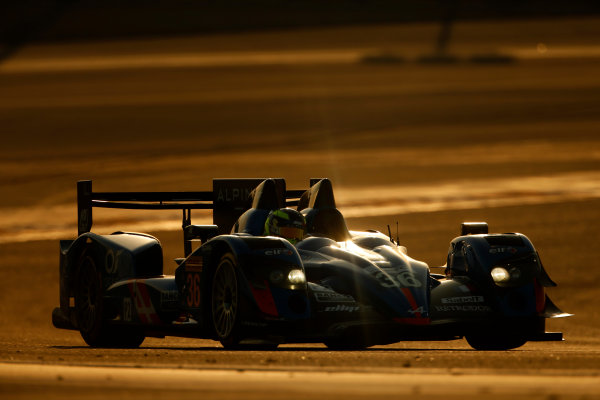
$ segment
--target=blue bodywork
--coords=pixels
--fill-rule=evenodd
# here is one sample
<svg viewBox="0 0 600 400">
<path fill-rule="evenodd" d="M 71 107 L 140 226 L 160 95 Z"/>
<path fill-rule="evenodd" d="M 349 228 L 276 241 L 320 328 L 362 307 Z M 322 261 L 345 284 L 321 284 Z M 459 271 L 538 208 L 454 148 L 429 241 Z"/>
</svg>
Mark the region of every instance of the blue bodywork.
<svg viewBox="0 0 600 400">
<path fill-rule="evenodd" d="M 286 205 L 285 181 L 268 180 L 230 180 L 213 189 L 213 203 L 220 199 L 225 203 L 214 206 L 217 220 L 232 222 L 229 230 L 217 225 L 197 226 L 189 223 L 190 210 L 184 210 L 184 236 L 186 253 L 173 276 L 164 276 L 161 243 L 150 235 L 118 232 L 107 236 L 83 231 L 75 241 L 61 241 L 60 282 L 60 306 L 52 312 L 55 327 L 80 330 L 90 345 L 108 342 L 93 339 L 125 332 L 146 336 L 174 335 L 217 339 L 229 347 L 243 343 L 323 342 L 332 347 L 362 347 L 404 340 L 443 340 L 467 337 L 475 348 L 486 348 L 488 335 L 501 341 L 501 334 L 511 338 L 503 347 L 516 347 L 528 340 L 558 340 L 560 334 L 545 334 L 544 318 L 566 316 L 546 296 L 544 287 L 554 286 L 529 239 L 522 234 L 487 234 L 487 225 L 480 224 L 451 241 L 444 275 L 431 274 L 427 265 L 408 256 L 404 247 L 377 231 L 350 231 L 336 206 L 330 181 L 325 179 L 313 182 L 309 190 L 298 193 L 297 209 L 306 217 L 309 235 L 295 246 L 283 238 L 261 235 L 269 211 Z M 219 332 L 215 293 L 223 289 L 222 305 L 231 315 L 235 336 L 223 338 Z M 126 195 L 105 193 L 102 200 L 155 198 L 147 193 Z M 89 194 L 83 187 L 80 196 L 88 196 L 90 207 L 80 209 L 80 215 L 90 218 L 94 195 L 89 184 Z M 511 275 L 503 281 L 493 277 L 496 270 Z M 90 306 L 102 316 L 85 319 Z M 190 248 L 193 240 L 200 240 L 200 247 Z M 80 220 L 80 229 L 91 228 Z M 243 193 L 247 193 L 247 203 L 243 203 Z"/>
</svg>

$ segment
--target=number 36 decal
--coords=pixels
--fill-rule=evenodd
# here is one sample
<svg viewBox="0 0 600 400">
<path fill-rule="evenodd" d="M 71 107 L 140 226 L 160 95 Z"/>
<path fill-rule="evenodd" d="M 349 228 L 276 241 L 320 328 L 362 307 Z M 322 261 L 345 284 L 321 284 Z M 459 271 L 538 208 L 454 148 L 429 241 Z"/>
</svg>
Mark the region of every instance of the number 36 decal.
<svg viewBox="0 0 600 400">
<path fill-rule="evenodd" d="M 386 274 L 379 272 L 375 273 L 375 278 L 379 280 L 380 284 L 384 287 L 421 287 L 422 285 L 420 281 L 409 271 L 401 271 L 399 272 L 394 272 Z"/>
<path fill-rule="evenodd" d="M 196 272 L 189 272 L 186 276 L 187 295 L 186 299 L 186 303 L 188 307 L 193 308 L 199 308 L 201 300 L 200 283 L 200 274 Z"/>
</svg>

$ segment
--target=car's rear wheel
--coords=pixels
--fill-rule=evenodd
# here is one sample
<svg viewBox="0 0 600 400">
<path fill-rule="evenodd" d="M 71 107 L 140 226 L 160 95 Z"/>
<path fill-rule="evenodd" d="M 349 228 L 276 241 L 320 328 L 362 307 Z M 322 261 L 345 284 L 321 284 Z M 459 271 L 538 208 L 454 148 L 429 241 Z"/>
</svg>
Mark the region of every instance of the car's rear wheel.
<svg viewBox="0 0 600 400">
<path fill-rule="evenodd" d="M 239 287 L 235 259 L 231 253 L 227 253 L 222 256 L 213 276 L 211 295 L 211 310 L 213 327 L 217 340 L 219 340 L 225 348 L 235 348 L 239 347 L 240 340 L 239 323 Z"/>
<path fill-rule="evenodd" d="M 75 303 L 76 319 L 81 336 L 90 347 L 103 347 L 134 348 L 139 347 L 146 337 L 140 329 L 133 327 L 112 327 L 107 324 L 104 307 L 102 281 L 101 276 L 92 257 L 85 254 L 79 265 L 75 288 Z"/>
<path fill-rule="evenodd" d="M 475 334 L 473 335 L 467 335 L 465 338 L 470 346 L 476 350 L 493 351 L 500 351 L 514 349 L 522 346 L 528 341 L 522 335 L 495 335 Z"/>
<path fill-rule="evenodd" d="M 96 347 L 102 347 L 106 345 L 108 341 L 107 330 L 103 318 L 102 284 L 100 275 L 96 268 L 94 260 L 88 254 L 81 260 L 76 280 L 75 289 L 75 307 L 77 324 L 83 339 L 89 346 Z"/>
</svg>

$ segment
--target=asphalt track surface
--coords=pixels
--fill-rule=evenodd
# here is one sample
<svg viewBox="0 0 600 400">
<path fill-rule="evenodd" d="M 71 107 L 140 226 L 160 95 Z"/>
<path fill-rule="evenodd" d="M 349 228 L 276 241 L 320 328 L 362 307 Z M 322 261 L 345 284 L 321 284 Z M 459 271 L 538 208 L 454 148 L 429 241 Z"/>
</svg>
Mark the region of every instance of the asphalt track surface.
<svg viewBox="0 0 600 400">
<path fill-rule="evenodd" d="M 0 304 L 0 398 L 169 398 L 193 395 L 205 398 L 305 398 L 316 395 L 337 398 L 409 396 L 417 398 L 490 398 L 591 399 L 600 397 L 600 330 L 595 283 L 600 276 L 590 261 L 600 257 L 595 222 L 599 222 L 600 92 L 597 21 L 580 21 L 500 24 L 466 26 L 457 30 L 456 60 L 426 60 L 437 30 L 431 26 L 360 28 L 198 38 L 108 43 L 77 43 L 26 48 L 0 67 L 0 117 L 3 143 L 0 173 L 2 192 L 0 236 L 0 259 L 5 282 Z M 434 266 L 442 264 L 448 239 L 456 232 L 459 218 L 485 218 L 504 231 L 515 229 L 530 235 L 559 285 L 550 296 L 574 318 L 550 322 L 549 329 L 565 331 L 565 343 L 529 343 L 517 350 L 504 352 L 476 352 L 464 342 L 407 342 L 360 351 L 333 352 L 321 345 L 283 345 L 276 351 L 224 351 L 216 342 L 178 338 L 148 339 L 139 350 L 88 349 L 76 332 L 58 331 L 49 324 L 49 314 L 58 301 L 56 240 L 73 227 L 74 181 L 92 177 L 99 190 L 206 190 L 212 177 L 246 176 L 269 176 L 281 173 L 294 188 L 301 187 L 309 176 L 329 176 L 340 190 L 339 202 L 354 226 L 384 229 L 387 222 L 401 219 L 400 234 L 412 255 Z M 99 217 L 98 229 L 109 231 L 115 226 L 147 227 L 148 218 L 112 214 Z M 180 232 L 162 232 L 166 259 L 180 255 Z M 576 278 L 583 265 L 589 267 L 586 281 Z M 173 215 L 153 227 L 158 230 L 179 217 Z M 194 173 L 181 174 L 182 164 Z M 471 55 L 489 55 L 476 62 Z M 49 241 L 31 242 L 36 238 L 53 238 Z"/>
<path fill-rule="evenodd" d="M 57 398 L 72 398 L 100 391 L 104 394 L 128 392 L 136 394 L 125 397 L 142 398 L 172 397 L 191 394 L 205 398 L 222 398 L 241 397 L 253 399 L 270 398 L 301 399 L 314 396 L 326 396 L 330 398 L 387 398 L 391 396 L 446 397 L 474 398 L 480 396 L 488 398 L 499 398 L 520 395 L 532 399 L 555 398 L 583 398 L 591 393 L 598 393 L 600 385 L 597 377 L 537 376 L 533 375 L 500 377 L 496 374 L 483 373 L 475 375 L 458 373 L 448 374 L 444 371 L 418 370 L 407 373 L 381 372 L 377 373 L 289 371 L 283 370 L 229 370 L 153 368 L 136 369 L 111 367 L 89 367 L 0 364 L 0 375 L 4 382 L 8 381 L 12 384 L 31 385 L 25 391 L 41 394 L 48 389 L 54 391 L 58 387 Z M 505 383 L 499 385 L 497 381 L 505 379 Z"/>
<path fill-rule="evenodd" d="M 483 395 L 493 398 L 597 398 L 600 391 L 598 343 L 530 343 L 517 350 L 505 352 L 479 352 L 471 350 L 464 341 L 433 343 L 408 342 L 389 346 L 379 346 L 363 351 L 330 351 L 321 345 L 283 345 L 276 351 L 226 351 L 212 341 L 169 338 L 163 340 L 147 339 L 142 348 L 134 350 L 112 350 L 90 349 L 73 333 L 51 339 L 40 339 L 3 350 L 4 363 L 0 363 L 0 394 L 6 398 L 36 398 L 41 395 L 50 398 L 99 398 L 110 395 L 126 398 L 171 398 L 178 395 L 194 394 L 209 398 L 303 398 L 316 395 L 326 395 L 333 398 L 381 398 L 392 395 L 409 395 L 421 398 L 478 398 Z"/>
</svg>

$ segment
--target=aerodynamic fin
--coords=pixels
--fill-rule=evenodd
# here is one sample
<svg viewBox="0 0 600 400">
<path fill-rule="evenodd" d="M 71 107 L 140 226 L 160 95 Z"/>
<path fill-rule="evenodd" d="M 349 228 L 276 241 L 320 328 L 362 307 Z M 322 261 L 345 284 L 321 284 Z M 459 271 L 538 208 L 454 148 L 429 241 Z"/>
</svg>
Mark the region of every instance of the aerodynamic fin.
<svg viewBox="0 0 600 400">
<path fill-rule="evenodd" d="M 543 317 L 546 318 L 561 318 L 566 317 L 573 316 L 573 314 L 567 313 L 564 312 L 557 307 L 550 299 L 546 294 L 545 303 L 545 308 L 543 313 Z"/>
<path fill-rule="evenodd" d="M 538 280 L 541 285 L 545 287 L 556 287 L 557 285 L 549 276 L 544 268 L 538 253 L 538 259 L 540 262 L 540 273 L 538 277 Z"/>
</svg>

